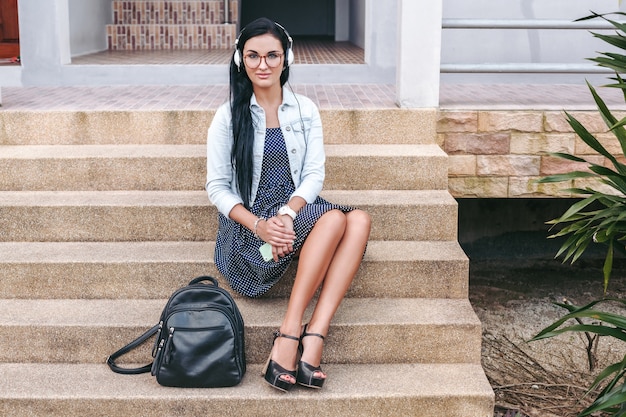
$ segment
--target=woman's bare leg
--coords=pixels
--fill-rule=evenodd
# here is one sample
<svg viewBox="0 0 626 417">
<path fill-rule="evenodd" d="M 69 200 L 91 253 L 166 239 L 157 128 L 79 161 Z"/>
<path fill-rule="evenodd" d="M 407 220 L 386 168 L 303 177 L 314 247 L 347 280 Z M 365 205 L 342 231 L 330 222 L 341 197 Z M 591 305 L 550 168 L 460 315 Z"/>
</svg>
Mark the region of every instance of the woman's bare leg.
<svg viewBox="0 0 626 417">
<path fill-rule="evenodd" d="M 306 309 L 323 280 L 336 253 L 338 247 L 345 233 L 347 220 L 346 216 L 340 210 L 331 210 L 323 215 L 316 223 L 306 240 L 300 252 L 296 276 L 290 297 L 287 310 L 280 329 L 282 333 L 300 337 L 302 321 Z M 294 342 L 284 338 L 277 338 L 272 353 L 272 359 L 287 369 L 295 369 L 297 353 Z M 296 383 L 291 377 L 285 377 L 285 380 Z"/>
<path fill-rule="evenodd" d="M 325 276 L 321 292 L 307 329 L 308 332 L 327 335 L 331 321 L 360 266 L 370 232 L 371 222 L 369 215 L 361 210 L 354 210 L 346 214 L 346 227 L 342 238 L 335 251 Z M 317 337 L 305 337 L 302 342 L 305 347 L 302 360 L 313 366 L 319 366 L 322 354 L 323 340 Z M 325 377 L 318 374 L 317 377 Z"/>
</svg>

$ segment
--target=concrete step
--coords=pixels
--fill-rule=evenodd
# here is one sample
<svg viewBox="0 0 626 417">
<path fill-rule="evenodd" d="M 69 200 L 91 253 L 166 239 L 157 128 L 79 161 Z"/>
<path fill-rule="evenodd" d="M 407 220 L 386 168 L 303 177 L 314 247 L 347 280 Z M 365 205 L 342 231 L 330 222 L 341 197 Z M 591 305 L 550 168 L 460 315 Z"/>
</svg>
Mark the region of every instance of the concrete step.
<svg viewBox="0 0 626 417">
<path fill-rule="evenodd" d="M 205 144 L 208 128 L 215 113 L 214 109 L 196 109 L 190 104 L 191 109 L 144 110 L 139 103 L 135 109 L 105 111 L 91 110 L 63 111 L 41 111 L 3 110 L 0 114 L 0 145 L 82 145 L 127 144 Z M 432 144 L 436 142 L 437 109 L 408 109 L 386 108 L 382 109 L 328 109 L 320 111 L 324 130 L 324 143 L 329 144 Z M 228 97 L 228 89 L 217 86 L 225 101 Z M 110 96 L 109 100 L 115 100 L 116 96 Z"/>
<path fill-rule="evenodd" d="M 284 395 L 266 385 L 260 376 L 261 365 L 250 366 L 242 383 L 237 387 L 214 389 L 181 389 L 161 387 L 149 374 L 131 376 L 114 374 L 104 365 L 48 365 L 7 363 L 0 366 L 0 414 L 13 417 L 35 416 L 133 416 L 158 417 L 167 416 L 196 417 L 202 415 L 273 417 L 285 414 L 296 416 L 326 416 L 330 417 L 359 416 L 409 416 L 432 417 L 450 416 L 493 417 L 493 392 L 480 366 L 475 364 L 442 364 L 350 365 L 330 364 L 325 367 L 329 378 L 322 391 L 313 391 L 298 387 Z"/>
<path fill-rule="evenodd" d="M 48 192 L 0 192 L 0 241 L 203 241 L 214 239 L 217 228 L 217 211 L 209 202 L 204 191 L 156 191 Z M 457 239 L 457 203 L 446 190 L 388 190 L 354 191 L 329 190 L 322 192 L 322 196 L 335 203 L 352 205 L 366 210 L 373 218 L 370 240 L 417 240 L 448 241 Z"/>
<path fill-rule="evenodd" d="M 347 298 L 342 303 L 334 318 L 324 349 L 324 361 L 330 363 L 373 364 L 396 363 L 469 363 L 480 364 L 481 324 L 467 299 L 373 298 Z M 0 327 L 9 337 L 0 338 L 0 362 L 95 363 L 103 363 L 110 354 L 131 341 L 157 323 L 167 300 L 20 300 L 2 299 L 0 303 Z M 280 326 L 288 299 L 238 299 L 238 304 L 246 326 L 246 358 L 249 363 L 263 363 L 267 358 L 271 344 L 271 333 Z M 129 354 L 126 360 L 134 363 L 150 361 L 151 343 L 147 343 L 143 348 Z"/>
<path fill-rule="evenodd" d="M 27 145 L 23 146 L 5 146 L 0 148 L 0 190 L 13 191 L 120 190 L 202 190 L 206 181 L 206 145 Z M 389 189 L 447 189 L 447 155 L 435 144 L 429 145 L 326 145 L 327 164 L 325 188 L 330 190 Z"/>
<path fill-rule="evenodd" d="M 158 299 L 169 297 L 173 289 L 187 284 L 193 277 L 207 274 L 217 277 L 224 288 L 228 288 L 227 282 L 221 278 L 213 262 L 214 242 L 0 242 L 0 298 L 69 299 L 111 299 L 130 298 Z M 348 293 L 347 297 L 359 297 L 467 298 L 468 285 L 467 281 L 469 261 L 456 241 L 370 241 L 361 267 Z M 268 293 L 267 297 L 287 297 L 293 284 L 296 262 L 282 280 Z"/>
</svg>

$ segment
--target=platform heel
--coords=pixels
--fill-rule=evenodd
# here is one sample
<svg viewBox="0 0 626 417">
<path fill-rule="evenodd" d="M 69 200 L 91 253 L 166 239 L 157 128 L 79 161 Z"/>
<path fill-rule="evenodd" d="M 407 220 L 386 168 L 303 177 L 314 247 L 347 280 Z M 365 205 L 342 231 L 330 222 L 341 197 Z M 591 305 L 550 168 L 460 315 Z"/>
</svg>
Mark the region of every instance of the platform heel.
<svg viewBox="0 0 626 417">
<path fill-rule="evenodd" d="M 289 391 L 295 384 L 285 380 L 280 376 L 287 375 L 292 377 L 297 381 L 296 374 L 297 376 L 297 370 L 291 371 L 287 370 L 276 362 L 271 359 L 271 351 L 270 356 L 264 368 L 263 373 L 265 381 L 274 388 L 284 392 Z M 300 342 L 299 337 L 284 334 L 279 331 L 275 331 L 272 347 L 277 337 L 282 337 Z"/>
<path fill-rule="evenodd" d="M 326 379 L 315 376 L 316 372 L 322 372 L 320 365 L 316 367 L 300 360 L 298 364 L 296 382 L 300 385 L 311 388 L 317 389 L 321 389 Z M 323 340 L 326 338 L 322 335 L 317 333 L 311 333 L 307 332 L 308 323 L 304 328 L 302 335 L 301 335 L 299 347 L 300 353 L 302 356 L 303 348 L 302 339 L 311 336 L 318 337 Z"/>
</svg>

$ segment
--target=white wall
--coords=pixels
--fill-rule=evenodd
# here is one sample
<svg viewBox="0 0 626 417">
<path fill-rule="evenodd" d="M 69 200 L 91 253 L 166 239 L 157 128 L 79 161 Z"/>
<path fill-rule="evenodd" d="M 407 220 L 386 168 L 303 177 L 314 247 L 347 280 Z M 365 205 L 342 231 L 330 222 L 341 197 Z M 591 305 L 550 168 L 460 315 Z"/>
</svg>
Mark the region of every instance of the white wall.
<svg viewBox="0 0 626 417">
<path fill-rule="evenodd" d="M 444 29 L 442 36 L 442 48 L 441 55 L 442 65 L 451 64 L 507 64 L 511 63 L 532 64 L 567 64 L 582 65 L 589 64 L 586 58 L 597 56 L 597 51 L 609 49 L 605 43 L 593 37 L 586 29 Z M 443 19 L 496 19 L 531 20 L 538 19 L 571 21 L 589 15 L 591 10 L 600 13 L 626 10 L 626 3 L 616 0 L 465 0 L 443 0 Z M 580 74 L 575 74 L 564 78 L 581 78 Z M 623 16 L 614 18 L 625 21 Z"/>
<path fill-rule="evenodd" d="M 381 68 L 391 68 L 395 73 L 398 38 L 398 26 L 397 15 L 398 5 L 396 1 L 389 1 L 369 0 L 365 2 L 366 8 L 364 22 L 367 30 L 365 36 L 365 59 L 368 64 Z"/>
<path fill-rule="evenodd" d="M 106 25 L 112 23 L 112 0 L 69 0 L 70 37 L 70 47 L 72 56 L 77 56 L 101 51 L 107 49 Z"/>
<path fill-rule="evenodd" d="M 562 19 L 573 20 L 585 16 L 592 10 L 599 13 L 604 13 L 619 10 L 626 11 L 626 5 L 618 0 L 474 0 L 470 1 L 464 0 L 443 0 L 443 10 L 444 18 L 482 18 L 486 19 L 499 18 L 519 18 Z"/>
<path fill-rule="evenodd" d="M 55 83 L 63 65 L 70 63 L 69 38 L 69 19 L 67 10 L 68 6 L 67 0 L 32 0 L 18 2 L 18 11 L 20 23 L 20 44 L 22 79 L 23 85 L 51 84 Z"/>
<path fill-rule="evenodd" d="M 365 48 L 365 28 L 366 6 L 366 0 L 350 0 L 350 29 L 349 38 L 350 42 L 362 48 Z"/>
<path fill-rule="evenodd" d="M 439 103 L 440 67 L 442 0 L 430 0 L 422 2 L 417 2 L 413 0 L 398 0 L 397 24 L 391 26 L 396 28 L 398 37 L 396 58 L 396 101 L 401 107 L 422 108 L 430 108 L 437 107 Z"/>
<path fill-rule="evenodd" d="M 349 41 L 350 37 L 350 0 L 335 0 L 335 41 L 340 42 L 345 41 Z"/>
</svg>

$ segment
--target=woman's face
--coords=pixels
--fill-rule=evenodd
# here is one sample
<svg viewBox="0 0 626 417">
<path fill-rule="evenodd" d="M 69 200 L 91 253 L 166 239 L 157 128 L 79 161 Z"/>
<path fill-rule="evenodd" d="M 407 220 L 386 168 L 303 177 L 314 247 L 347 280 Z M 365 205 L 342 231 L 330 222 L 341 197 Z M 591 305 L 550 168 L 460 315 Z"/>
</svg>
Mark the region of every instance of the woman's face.
<svg viewBox="0 0 626 417">
<path fill-rule="evenodd" d="M 269 33 L 250 38 L 245 44 L 243 48 L 243 60 L 246 72 L 254 87 L 255 88 L 265 88 L 280 87 L 280 77 L 283 70 L 284 62 L 284 53 L 281 42 L 273 35 Z"/>
</svg>

